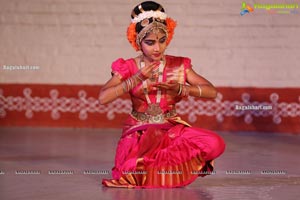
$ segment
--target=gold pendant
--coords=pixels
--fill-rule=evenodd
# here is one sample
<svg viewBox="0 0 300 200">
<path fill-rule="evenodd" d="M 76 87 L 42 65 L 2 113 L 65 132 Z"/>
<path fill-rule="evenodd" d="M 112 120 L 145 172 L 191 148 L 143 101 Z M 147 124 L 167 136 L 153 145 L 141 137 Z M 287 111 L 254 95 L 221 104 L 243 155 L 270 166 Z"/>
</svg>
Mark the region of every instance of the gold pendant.
<svg viewBox="0 0 300 200">
<path fill-rule="evenodd" d="M 163 113 L 159 105 L 160 104 L 149 104 L 147 109 L 146 113 L 152 116 L 155 116 Z"/>
<path fill-rule="evenodd" d="M 158 114 L 160 115 L 152 116 L 149 118 L 149 122 L 154 123 L 163 123 L 164 122 L 164 118 L 163 114 Z"/>
</svg>

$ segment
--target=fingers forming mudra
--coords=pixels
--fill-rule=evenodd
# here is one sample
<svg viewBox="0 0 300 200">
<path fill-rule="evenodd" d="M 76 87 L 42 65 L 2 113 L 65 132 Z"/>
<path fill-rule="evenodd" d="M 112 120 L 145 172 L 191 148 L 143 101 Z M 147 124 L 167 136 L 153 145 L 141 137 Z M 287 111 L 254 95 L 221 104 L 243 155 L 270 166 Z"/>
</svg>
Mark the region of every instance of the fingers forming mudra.
<svg viewBox="0 0 300 200">
<path fill-rule="evenodd" d="M 148 65 L 142 68 L 141 69 L 142 74 L 146 77 L 149 78 L 151 77 L 154 71 L 158 70 L 159 66 L 160 63 L 158 62 L 153 62 L 151 63 L 149 64 L 151 65 Z"/>
</svg>

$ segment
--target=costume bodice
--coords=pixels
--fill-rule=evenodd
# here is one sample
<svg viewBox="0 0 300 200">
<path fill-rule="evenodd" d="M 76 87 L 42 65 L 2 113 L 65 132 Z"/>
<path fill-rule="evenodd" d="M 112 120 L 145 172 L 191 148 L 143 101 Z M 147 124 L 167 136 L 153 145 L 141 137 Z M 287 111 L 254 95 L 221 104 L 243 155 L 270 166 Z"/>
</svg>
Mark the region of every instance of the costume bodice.
<svg viewBox="0 0 300 200">
<path fill-rule="evenodd" d="M 186 73 L 187 69 L 191 67 L 191 62 L 189 58 L 172 56 L 166 55 L 165 58 L 165 65 L 163 70 L 162 79 L 163 82 L 167 82 L 172 81 L 177 82 L 181 84 L 186 84 Z M 117 74 L 120 78 L 122 80 L 129 78 L 133 75 L 140 69 L 140 65 L 133 58 L 126 60 L 121 58 L 117 60 L 112 64 L 112 73 Z M 131 97 L 133 109 L 139 112 L 145 112 L 148 106 L 145 95 L 143 89 L 143 84 L 141 83 L 136 86 L 136 87 L 129 91 Z M 181 100 L 181 97 L 173 96 L 169 93 L 163 90 L 162 93 L 160 104 L 161 109 L 165 112 L 174 108 L 176 103 Z M 151 86 L 152 82 L 148 78 L 148 94 L 150 99 L 153 104 L 156 100 L 157 90 Z"/>
</svg>

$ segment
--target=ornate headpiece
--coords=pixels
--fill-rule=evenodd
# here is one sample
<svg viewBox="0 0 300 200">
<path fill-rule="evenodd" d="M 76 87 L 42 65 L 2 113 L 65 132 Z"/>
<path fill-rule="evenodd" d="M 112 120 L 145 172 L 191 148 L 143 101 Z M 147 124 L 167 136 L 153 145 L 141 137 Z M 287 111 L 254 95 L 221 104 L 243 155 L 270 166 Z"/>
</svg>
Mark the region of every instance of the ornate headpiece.
<svg viewBox="0 0 300 200">
<path fill-rule="evenodd" d="M 175 21 L 169 17 L 167 15 L 164 11 L 163 7 L 159 4 L 155 2 L 151 1 L 147 1 L 140 4 L 134 8 L 131 14 L 131 23 L 128 28 L 127 32 L 127 36 L 128 40 L 137 52 L 140 48 L 141 42 L 147 34 L 155 29 L 157 30 L 161 30 L 165 32 L 167 36 L 167 46 L 172 39 L 176 25 Z"/>
</svg>

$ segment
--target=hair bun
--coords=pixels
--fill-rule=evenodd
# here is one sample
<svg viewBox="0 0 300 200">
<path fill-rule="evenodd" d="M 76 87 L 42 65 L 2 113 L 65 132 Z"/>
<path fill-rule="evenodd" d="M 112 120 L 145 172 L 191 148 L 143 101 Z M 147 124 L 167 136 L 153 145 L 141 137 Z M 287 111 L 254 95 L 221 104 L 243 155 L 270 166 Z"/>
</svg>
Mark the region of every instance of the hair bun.
<svg viewBox="0 0 300 200">
<path fill-rule="evenodd" d="M 164 8 L 159 4 L 153 1 L 146 1 L 136 6 L 135 7 L 132 12 L 131 15 L 131 19 L 133 19 L 140 14 L 145 11 L 158 11 L 165 12 Z"/>
</svg>

